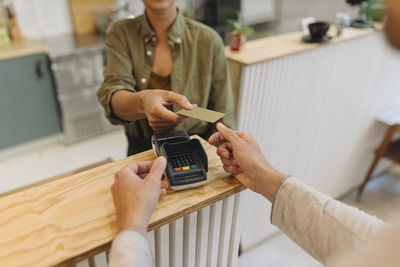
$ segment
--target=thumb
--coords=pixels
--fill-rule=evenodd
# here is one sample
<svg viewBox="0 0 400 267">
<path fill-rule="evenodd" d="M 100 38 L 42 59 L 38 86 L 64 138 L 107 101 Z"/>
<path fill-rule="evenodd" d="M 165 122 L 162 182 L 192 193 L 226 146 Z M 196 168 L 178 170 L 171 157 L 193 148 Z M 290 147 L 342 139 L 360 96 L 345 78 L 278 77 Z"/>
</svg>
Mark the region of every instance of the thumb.
<svg viewBox="0 0 400 267">
<path fill-rule="evenodd" d="M 220 132 L 222 136 L 232 144 L 237 143 L 242 141 L 240 137 L 238 136 L 237 135 L 234 131 L 230 129 L 220 122 L 216 125 L 219 132 Z"/>
<path fill-rule="evenodd" d="M 194 107 L 188 100 L 185 96 L 172 92 L 168 92 L 166 99 L 167 101 L 175 103 L 182 107 L 182 108 L 187 109 L 191 109 Z"/>
<path fill-rule="evenodd" d="M 153 163 L 149 172 L 149 173 L 146 178 L 146 181 L 153 183 L 156 183 L 158 186 L 159 187 L 160 182 L 161 184 L 161 179 L 165 169 L 166 165 L 166 161 L 165 157 L 161 157 L 163 156 L 159 157 L 153 162 Z"/>
</svg>

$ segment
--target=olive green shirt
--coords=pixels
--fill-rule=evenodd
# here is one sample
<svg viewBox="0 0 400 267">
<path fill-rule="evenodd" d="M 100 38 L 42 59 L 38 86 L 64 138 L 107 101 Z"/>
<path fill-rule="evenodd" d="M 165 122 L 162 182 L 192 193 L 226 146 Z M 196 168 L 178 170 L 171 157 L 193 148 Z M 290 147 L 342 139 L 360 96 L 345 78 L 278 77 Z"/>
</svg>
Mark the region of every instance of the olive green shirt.
<svg viewBox="0 0 400 267">
<path fill-rule="evenodd" d="M 234 110 L 231 84 L 223 42 L 219 35 L 209 27 L 193 20 L 184 17 L 180 11 L 177 16 L 168 34 L 168 41 L 172 48 L 171 91 L 181 94 L 186 96 L 190 102 L 202 107 L 222 112 L 226 114 L 222 120 L 227 126 L 235 128 Z M 127 90 L 136 92 L 150 88 L 150 80 L 156 44 L 156 35 L 145 14 L 134 19 L 127 19 L 118 21 L 112 24 L 107 33 L 106 43 L 107 47 L 107 65 L 104 72 L 104 81 L 97 93 L 100 102 L 104 108 L 106 117 L 114 124 L 124 125 L 130 143 L 136 139 L 150 138 L 153 133 L 146 119 L 130 122 L 118 118 L 112 111 L 111 100 L 113 93 L 119 90 Z M 215 125 L 195 119 L 190 118 L 176 128 L 176 130 L 185 130 L 191 134 L 200 134 L 205 137 L 215 131 Z M 174 105 L 174 111 L 179 111 L 179 107 Z"/>
</svg>

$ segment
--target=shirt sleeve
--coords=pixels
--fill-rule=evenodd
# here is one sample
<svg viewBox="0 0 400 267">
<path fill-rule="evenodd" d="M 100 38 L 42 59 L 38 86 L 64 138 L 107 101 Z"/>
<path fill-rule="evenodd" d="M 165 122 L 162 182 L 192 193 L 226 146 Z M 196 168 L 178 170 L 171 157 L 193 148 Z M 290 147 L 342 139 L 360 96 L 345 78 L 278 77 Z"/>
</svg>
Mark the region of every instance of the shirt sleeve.
<svg viewBox="0 0 400 267">
<path fill-rule="evenodd" d="M 235 111 L 231 81 L 224 46 L 222 39 L 215 32 L 215 38 L 212 39 L 214 43 L 213 63 L 212 78 L 212 82 L 208 106 L 208 108 L 214 110 L 225 113 L 225 115 L 222 119 L 222 122 L 229 127 L 236 130 Z"/>
<path fill-rule="evenodd" d="M 109 260 L 108 267 L 126 267 L 130 266 L 134 267 L 138 266 L 143 267 L 149 267 L 154 266 L 153 256 L 151 252 L 150 247 L 145 237 L 141 234 L 133 230 L 124 230 L 117 235 L 112 243 Z"/>
<path fill-rule="evenodd" d="M 105 111 L 105 115 L 112 124 L 117 124 L 124 125 L 130 122 L 118 118 L 113 112 L 111 102 L 112 95 L 119 90 L 126 90 L 135 92 L 136 81 L 132 74 L 132 64 L 130 60 L 128 47 L 124 41 L 124 37 L 123 30 L 119 23 L 120 22 L 115 22 L 110 28 L 107 33 L 106 39 L 107 59 L 107 64 L 103 74 L 104 80 L 100 88 L 97 93 L 98 98 Z"/>
<path fill-rule="evenodd" d="M 345 204 L 319 192 L 293 178 L 289 178 L 279 188 L 275 196 L 271 217 L 271 222 L 291 238 L 296 243 L 317 260 L 324 263 L 333 256 L 337 256 L 343 249 L 351 248 L 366 241 L 378 231 L 387 227 L 387 224 L 374 216 L 369 215 L 356 208 Z"/>
</svg>

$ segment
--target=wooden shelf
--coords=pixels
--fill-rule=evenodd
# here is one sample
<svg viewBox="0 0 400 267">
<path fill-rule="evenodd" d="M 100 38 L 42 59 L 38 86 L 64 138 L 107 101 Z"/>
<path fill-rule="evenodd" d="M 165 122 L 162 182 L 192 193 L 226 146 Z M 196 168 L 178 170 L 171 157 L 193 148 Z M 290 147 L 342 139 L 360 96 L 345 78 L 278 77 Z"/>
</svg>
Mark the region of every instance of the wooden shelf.
<svg viewBox="0 0 400 267">
<path fill-rule="evenodd" d="M 242 51 L 238 52 L 231 51 L 229 47 L 225 49 L 227 57 L 230 60 L 245 66 L 252 65 L 306 51 L 333 44 L 366 36 L 372 34 L 377 33 L 377 31 L 372 29 L 364 29 L 348 28 L 344 29 L 342 36 L 336 38 L 334 27 L 332 27 L 328 35 L 334 37 L 330 42 L 324 43 L 306 43 L 301 40 L 304 33 L 300 31 L 262 38 L 246 42 Z M 377 28 L 381 28 L 381 25 L 376 25 Z"/>
<path fill-rule="evenodd" d="M 116 172 L 134 160 L 154 160 L 154 151 L 147 151 L 128 158 L 106 164 L 68 177 L 43 184 L 0 198 L 0 266 L 45 266 L 54 265 L 107 246 L 117 233 L 116 218 L 110 190 Z M 204 146 L 209 159 L 208 181 L 206 185 L 193 189 L 176 192 L 169 191 L 167 195 L 160 200 L 150 220 L 149 230 L 157 228 L 190 213 L 244 190 L 246 188 L 222 169 L 222 165 L 216 153 L 216 148 L 199 138 Z"/>
<path fill-rule="evenodd" d="M 24 38 L 23 40 L 17 41 L 12 42 L 9 46 L 2 48 L 0 48 L 0 60 L 5 60 L 10 59 L 27 56 L 38 54 L 48 53 L 48 48 L 40 42 L 36 40 Z"/>
</svg>

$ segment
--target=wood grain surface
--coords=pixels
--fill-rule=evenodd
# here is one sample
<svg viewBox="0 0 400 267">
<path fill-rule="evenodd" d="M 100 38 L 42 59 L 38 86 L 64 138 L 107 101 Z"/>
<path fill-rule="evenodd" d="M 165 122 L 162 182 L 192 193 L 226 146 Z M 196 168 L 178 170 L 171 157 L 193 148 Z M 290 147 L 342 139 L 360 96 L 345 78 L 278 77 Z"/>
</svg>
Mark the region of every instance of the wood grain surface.
<svg viewBox="0 0 400 267">
<path fill-rule="evenodd" d="M 330 42 L 324 43 L 306 43 L 302 41 L 303 32 L 295 32 L 262 38 L 255 40 L 246 42 L 244 47 L 240 52 L 231 51 L 229 47 L 226 47 L 225 51 L 228 59 L 237 62 L 246 66 L 256 64 L 297 53 L 315 49 L 322 46 L 331 45 L 335 43 L 350 40 L 375 33 L 378 31 L 371 29 L 364 29 L 348 28 L 344 29 L 342 36 L 336 38 L 334 27 L 331 28 L 327 35 L 334 37 Z M 381 25 L 376 25 L 377 28 L 381 28 Z"/>
<path fill-rule="evenodd" d="M 33 55 L 38 54 L 48 53 L 48 48 L 44 45 L 38 41 L 30 39 L 24 38 L 24 39 L 16 41 L 14 41 L 7 47 L 0 48 L 0 60 L 4 60 L 21 57 Z"/>
<path fill-rule="evenodd" d="M 147 151 L 136 155 L 89 170 L 0 198 L 0 266 L 48 266 L 55 265 L 91 251 L 104 247 L 110 242 L 117 233 L 115 213 L 110 188 L 113 183 L 115 173 L 122 168 L 135 160 L 155 160 L 154 151 Z M 157 228 L 161 226 L 243 190 L 244 186 L 224 171 L 216 153 L 216 149 L 200 138 L 209 158 L 209 164 L 208 181 L 206 185 L 197 188 L 176 192 L 169 191 L 167 195 L 160 200 L 151 218 L 149 230 Z"/>
<path fill-rule="evenodd" d="M 99 7 L 115 6 L 115 0 L 69 0 L 70 4 L 71 14 L 74 24 L 75 33 L 78 35 L 82 35 L 93 34 L 97 32 L 97 29 L 94 15 L 93 14 L 93 9 Z"/>
</svg>

